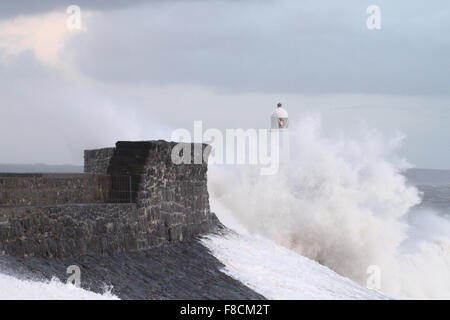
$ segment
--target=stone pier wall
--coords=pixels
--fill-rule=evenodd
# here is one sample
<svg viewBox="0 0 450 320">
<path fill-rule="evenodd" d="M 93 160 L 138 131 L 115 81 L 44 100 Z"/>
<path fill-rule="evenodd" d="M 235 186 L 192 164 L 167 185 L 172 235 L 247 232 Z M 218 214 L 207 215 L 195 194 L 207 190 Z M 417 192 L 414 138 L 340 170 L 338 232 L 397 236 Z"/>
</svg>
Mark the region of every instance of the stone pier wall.
<svg viewBox="0 0 450 320">
<path fill-rule="evenodd" d="M 109 190 L 110 178 L 106 175 L 82 174 L 0 174 L 0 206 L 17 206 L 50 204 L 54 205 L 58 204 L 73 203 L 102 203 L 107 202 Z"/>
<path fill-rule="evenodd" d="M 207 158 L 201 164 L 174 164 L 171 160 L 171 152 L 176 144 L 164 141 L 147 141 L 143 142 L 118 142 L 115 148 L 88 151 L 85 171 L 108 174 L 85 174 L 60 177 L 53 175 L 41 175 L 25 177 L 8 177 L 16 180 L 10 180 L 6 177 L 0 178 L 0 190 L 8 192 L 3 204 L 11 203 L 15 206 L 0 206 L 0 254 L 19 256 L 51 257 L 64 258 L 90 253 L 101 254 L 111 254 L 149 249 L 167 243 L 188 240 L 214 230 L 219 224 L 217 218 L 210 210 L 207 186 Z M 128 176 L 133 177 L 131 188 L 134 195 L 132 199 L 134 203 L 113 204 L 108 202 L 108 192 L 122 187 L 113 185 L 115 176 Z M 33 201 L 20 202 L 22 195 L 26 196 Z M 207 145 L 202 145 L 201 149 L 208 157 Z M 83 198 L 77 198 L 79 194 L 83 194 Z M 81 204 L 76 202 L 92 202 Z M 130 185 L 124 187 L 129 189 Z"/>
<path fill-rule="evenodd" d="M 106 174 L 109 166 L 110 161 L 114 154 L 115 148 L 102 148 L 104 149 L 88 150 L 84 150 L 84 172 L 87 173 Z"/>
<path fill-rule="evenodd" d="M 150 216 L 152 220 L 162 224 L 166 227 L 168 239 L 172 241 L 180 241 L 208 231 L 217 221 L 215 215 L 210 211 L 209 198 L 207 187 L 207 158 L 200 164 L 184 164 L 174 165 L 171 160 L 172 149 L 176 143 L 155 142 L 147 145 L 149 153 L 141 175 L 142 179 L 138 196 L 138 208 L 145 216 Z M 204 152 L 208 145 L 203 145 L 201 151 L 209 157 L 209 153 Z M 193 160 L 194 147 L 191 151 Z"/>
<path fill-rule="evenodd" d="M 72 205 L 16 207 L 6 207 L 0 208 L 0 253 L 15 256 L 30 256 L 64 258 L 87 253 L 110 254 L 126 251 L 134 251 L 144 247 L 146 222 L 139 220 L 136 204 L 72 204 Z"/>
</svg>

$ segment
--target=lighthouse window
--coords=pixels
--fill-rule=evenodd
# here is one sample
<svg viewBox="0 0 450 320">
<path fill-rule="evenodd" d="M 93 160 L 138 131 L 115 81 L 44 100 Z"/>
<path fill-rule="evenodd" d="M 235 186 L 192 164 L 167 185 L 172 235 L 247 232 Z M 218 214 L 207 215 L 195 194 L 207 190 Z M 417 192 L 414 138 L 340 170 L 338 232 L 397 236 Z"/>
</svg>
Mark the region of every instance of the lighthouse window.
<svg viewBox="0 0 450 320">
<path fill-rule="evenodd" d="M 287 128 L 288 122 L 288 120 L 283 118 L 280 118 L 279 121 L 279 128 Z"/>
</svg>

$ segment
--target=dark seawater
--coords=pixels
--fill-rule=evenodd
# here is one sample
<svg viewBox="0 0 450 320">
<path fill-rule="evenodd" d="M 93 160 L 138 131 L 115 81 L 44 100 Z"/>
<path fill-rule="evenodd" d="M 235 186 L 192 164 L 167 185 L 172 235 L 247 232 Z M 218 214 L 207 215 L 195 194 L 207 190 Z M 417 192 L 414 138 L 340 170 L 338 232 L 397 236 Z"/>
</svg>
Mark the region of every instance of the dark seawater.
<svg viewBox="0 0 450 320">
<path fill-rule="evenodd" d="M 413 168 L 415 169 L 409 169 L 404 172 L 405 177 L 406 177 L 408 182 L 415 185 L 450 185 L 450 170 L 423 169 Z"/>
<path fill-rule="evenodd" d="M 450 170 L 413 169 L 409 169 L 404 174 L 409 184 L 416 186 L 422 193 L 422 202 L 413 209 L 430 209 L 439 214 L 450 218 Z"/>
<path fill-rule="evenodd" d="M 422 203 L 417 206 L 417 208 L 427 208 L 432 209 L 438 213 L 450 217 L 450 185 L 418 185 L 417 187 L 422 193 Z"/>
</svg>

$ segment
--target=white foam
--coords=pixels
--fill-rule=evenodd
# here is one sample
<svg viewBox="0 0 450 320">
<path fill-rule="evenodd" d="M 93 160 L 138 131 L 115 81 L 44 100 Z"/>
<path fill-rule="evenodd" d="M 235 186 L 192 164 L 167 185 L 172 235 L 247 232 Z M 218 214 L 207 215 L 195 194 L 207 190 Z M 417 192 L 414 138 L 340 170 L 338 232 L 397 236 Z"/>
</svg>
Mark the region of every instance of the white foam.
<svg viewBox="0 0 450 320">
<path fill-rule="evenodd" d="M 208 236 L 202 241 L 225 266 L 224 272 L 234 278 L 239 280 L 250 288 L 269 299 L 388 299 L 389 297 L 374 290 L 369 290 L 315 262 L 262 237 L 246 235 L 229 234 L 224 237 L 220 236 Z"/>
<path fill-rule="evenodd" d="M 416 238 L 420 225 L 411 223 L 408 218 L 412 207 L 420 202 L 420 194 L 416 188 L 407 185 L 400 172 L 408 163 L 396 156 L 396 149 L 401 145 L 402 135 L 387 139 L 375 131 L 362 126 L 360 132 L 353 132 L 353 136 L 341 136 L 337 138 L 328 138 L 322 133 L 320 119 L 313 117 L 296 122 L 298 130 L 290 135 L 294 143 L 291 154 L 292 163 L 274 176 L 260 176 L 257 168 L 247 168 L 231 175 L 227 168 L 211 166 L 208 177 L 212 209 L 226 225 L 248 231 L 251 235 L 259 235 L 324 265 L 344 276 L 364 285 L 367 280 L 367 267 L 377 265 L 381 271 L 381 289 L 391 294 L 419 298 L 450 298 L 450 280 L 448 271 L 450 267 L 450 228 L 435 219 L 429 219 L 426 226 L 428 237 Z"/>
<path fill-rule="evenodd" d="M 115 300 L 119 299 L 108 291 L 103 294 L 99 294 L 76 287 L 70 284 L 63 283 L 56 279 L 44 282 L 42 281 L 34 281 L 24 280 L 0 273 L 0 300 L 83 300 Z"/>
</svg>

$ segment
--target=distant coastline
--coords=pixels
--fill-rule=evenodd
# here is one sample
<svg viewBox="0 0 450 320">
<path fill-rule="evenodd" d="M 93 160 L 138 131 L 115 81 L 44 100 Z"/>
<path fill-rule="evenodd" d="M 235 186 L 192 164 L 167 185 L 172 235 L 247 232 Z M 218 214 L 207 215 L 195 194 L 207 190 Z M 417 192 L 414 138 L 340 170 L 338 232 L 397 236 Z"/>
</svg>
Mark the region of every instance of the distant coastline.
<svg viewBox="0 0 450 320">
<path fill-rule="evenodd" d="M 0 173 L 83 173 L 83 165 L 59 165 L 37 164 L 0 164 Z"/>
<path fill-rule="evenodd" d="M 0 173 L 83 173 L 83 165 L 66 165 L 68 164 L 60 165 L 36 164 L 0 164 Z M 436 169 L 413 168 L 404 171 L 403 173 L 410 184 L 417 185 L 441 184 L 450 185 L 450 170 Z"/>
</svg>

